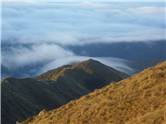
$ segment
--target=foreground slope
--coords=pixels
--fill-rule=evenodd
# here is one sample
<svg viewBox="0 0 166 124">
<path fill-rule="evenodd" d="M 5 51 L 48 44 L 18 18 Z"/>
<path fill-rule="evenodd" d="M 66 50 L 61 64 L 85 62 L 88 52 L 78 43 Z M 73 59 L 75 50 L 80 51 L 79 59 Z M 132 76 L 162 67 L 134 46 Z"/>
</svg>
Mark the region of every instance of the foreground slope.
<svg viewBox="0 0 166 124">
<path fill-rule="evenodd" d="M 70 101 L 88 93 L 95 89 L 106 85 L 111 81 L 117 81 L 122 79 L 127 76 L 125 74 L 115 70 L 114 69 L 94 60 L 88 60 L 80 63 L 75 64 L 71 65 L 67 65 L 47 72 L 39 76 L 34 79 L 30 78 L 21 79 L 11 78 L 7 78 L 3 80 L 1 85 L 2 89 L 2 124 L 15 124 L 16 121 L 22 121 L 29 117 L 38 113 L 43 109 L 49 109 L 56 108 Z"/>
<path fill-rule="evenodd" d="M 166 62 L 164 62 L 152 68 L 149 68 L 140 73 L 137 74 L 127 79 L 123 80 L 119 82 L 113 83 L 101 89 L 96 90 L 88 95 L 84 96 L 77 100 L 71 102 L 57 109 L 50 111 L 43 111 L 38 114 L 38 116 L 29 119 L 22 124 L 125 124 L 162 124 L 166 123 L 166 66 Z"/>
</svg>

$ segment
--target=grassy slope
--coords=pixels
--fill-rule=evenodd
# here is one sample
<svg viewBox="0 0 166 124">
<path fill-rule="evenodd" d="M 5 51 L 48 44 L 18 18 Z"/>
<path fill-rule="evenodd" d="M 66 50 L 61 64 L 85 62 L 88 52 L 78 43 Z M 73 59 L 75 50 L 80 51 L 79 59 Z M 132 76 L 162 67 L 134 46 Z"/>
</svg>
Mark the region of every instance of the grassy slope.
<svg viewBox="0 0 166 124">
<path fill-rule="evenodd" d="M 126 124 L 162 124 L 166 123 L 166 108 L 165 110 L 166 104 L 166 62 L 164 62 L 152 68 L 149 68 L 140 73 L 137 74 L 129 78 L 116 83 L 112 83 L 104 88 L 96 90 L 88 95 L 84 96 L 77 100 L 71 102 L 57 109 L 50 111 L 44 111 L 40 112 L 38 116 L 31 118 L 22 124 Z"/>
<path fill-rule="evenodd" d="M 106 85 L 110 81 L 115 81 L 123 79 L 126 75 L 113 69 L 98 62 L 93 60 L 90 60 L 80 63 L 72 65 L 70 69 L 65 66 L 48 72 L 36 78 L 39 80 L 28 78 L 22 79 L 8 78 L 2 81 L 2 124 L 15 124 L 16 120 L 21 121 L 28 117 L 38 113 L 43 109 L 49 109 L 56 108 L 70 101 L 86 94 L 95 89 Z M 100 76 L 99 74 L 102 72 Z"/>
</svg>

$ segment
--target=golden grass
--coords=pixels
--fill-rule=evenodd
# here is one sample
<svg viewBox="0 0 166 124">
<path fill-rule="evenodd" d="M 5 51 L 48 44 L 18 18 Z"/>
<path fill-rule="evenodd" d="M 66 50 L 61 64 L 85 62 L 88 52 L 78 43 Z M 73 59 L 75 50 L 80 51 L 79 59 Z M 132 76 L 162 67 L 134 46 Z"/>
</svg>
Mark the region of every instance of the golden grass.
<svg viewBox="0 0 166 124">
<path fill-rule="evenodd" d="M 131 120 L 125 124 L 165 124 L 166 122 L 166 106 L 165 106 L 163 107 L 162 107 L 153 111 L 147 113 L 147 114 L 140 116 L 137 117 L 132 120 Z"/>
<path fill-rule="evenodd" d="M 26 121 L 22 124 L 162 124 L 166 123 L 166 61 L 154 67 L 146 69 L 142 72 L 131 77 L 116 83 L 112 83 L 104 88 L 96 90 L 88 95 L 84 96 L 77 100 L 71 102 L 57 109 L 50 111 L 45 111 L 34 117 Z"/>
</svg>

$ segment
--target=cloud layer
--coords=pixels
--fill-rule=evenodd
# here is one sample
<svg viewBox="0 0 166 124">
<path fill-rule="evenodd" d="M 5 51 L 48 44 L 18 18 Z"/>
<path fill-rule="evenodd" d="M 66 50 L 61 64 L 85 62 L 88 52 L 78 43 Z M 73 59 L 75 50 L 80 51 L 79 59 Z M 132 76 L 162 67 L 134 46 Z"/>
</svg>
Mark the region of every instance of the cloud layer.
<svg viewBox="0 0 166 124">
<path fill-rule="evenodd" d="M 29 47 L 25 47 L 20 46 L 15 48 L 16 47 L 12 47 L 8 48 L 8 51 L 2 51 L 3 57 L 2 55 L 2 59 L 5 63 L 3 65 L 11 69 L 14 69 L 19 67 L 23 67 L 25 66 L 34 64 L 39 63 L 46 63 L 56 59 L 59 59 L 69 57 L 74 55 L 73 53 L 62 48 L 57 45 L 53 44 L 43 44 L 39 45 L 33 45 Z"/>
<path fill-rule="evenodd" d="M 82 2 L 82 0 L 26 0 L 28 1 L 22 0 L 1 0 L 4 2 L 14 2 L 12 3 L 17 2 L 32 3 L 50 2 L 52 3 L 53 2 Z M 158 1 L 154 0 L 145 0 L 147 1 L 143 0 L 111 0 L 113 2 L 164 2 L 164 0 L 156 0 Z M 110 0 L 92 0 L 88 0 L 89 3 L 89 1 L 92 2 L 110 2 Z"/>
<path fill-rule="evenodd" d="M 23 67 L 42 63 L 47 64 L 40 70 L 45 71 L 54 67 L 53 65 L 58 66 L 63 63 L 66 64 L 69 62 L 76 61 L 89 58 L 91 56 L 79 56 L 65 47 L 71 45 L 81 45 L 95 43 L 106 43 L 129 42 L 135 42 L 139 41 L 151 43 L 153 41 L 161 40 L 165 39 L 165 7 L 162 2 L 154 3 L 150 2 L 144 3 L 146 2 L 121 2 L 117 3 L 111 2 L 100 2 L 92 0 L 94 2 L 79 2 L 81 1 L 73 2 L 65 2 L 47 1 L 37 2 L 34 0 L 28 3 L 23 2 L 22 0 L 18 1 L 13 2 L 10 1 L 2 3 L 2 64 L 6 67 L 12 70 L 13 69 L 23 68 Z M 112 64 L 124 70 L 126 69 L 131 71 L 132 70 L 126 66 L 125 68 L 121 60 L 118 61 L 119 65 L 115 65 L 114 59 L 108 59 L 108 57 L 106 62 L 109 66 L 108 60 Z M 104 58 L 94 58 L 104 62 Z"/>
<path fill-rule="evenodd" d="M 9 38 L 17 39 L 14 42 L 25 43 L 32 43 L 51 42 L 60 44 L 64 45 L 75 44 L 82 44 L 94 42 L 101 42 L 136 41 L 140 40 L 144 41 L 148 40 L 165 39 L 165 8 L 162 4 L 158 4 L 146 3 L 147 4 L 139 3 L 129 3 L 131 4 L 123 3 L 117 3 L 119 4 L 111 3 L 102 3 L 84 2 L 82 3 L 75 3 L 71 4 L 67 3 L 39 4 L 13 4 L 15 5 L 9 3 L 2 6 L 2 40 L 6 42 Z"/>
</svg>

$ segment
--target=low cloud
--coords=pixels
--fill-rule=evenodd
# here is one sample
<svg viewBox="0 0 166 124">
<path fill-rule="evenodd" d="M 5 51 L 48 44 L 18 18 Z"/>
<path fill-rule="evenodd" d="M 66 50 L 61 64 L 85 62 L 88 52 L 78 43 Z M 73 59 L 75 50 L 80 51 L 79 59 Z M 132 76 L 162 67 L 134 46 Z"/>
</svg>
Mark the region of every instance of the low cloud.
<svg viewBox="0 0 166 124">
<path fill-rule="evenodd" d="M 129 42 L 135 42 L 139 41 L 146 42 L 161 40 L 165 39 L 165 19 L 163 11 L 165 7 L 162 2 L 160 3 L 127 3 L 89 2 L 75 2 L 71 3 L 59 2 L 48 2 L 44 1 L 45 4 L 41 4 L 40 2 L 35 2 L 33 0 L 29 3 L 10 2 L 3 3 L 2 8 L 2 64 L 6 67 L 12 70 L 17 70 L 24 67 L 37 64 L 38 66 L 42 63 L 47 65 L 41 68 L 41 72 L 46 71 L 55 67 L 75 61 L 88 59 L 90 56 L 79 56 L 74 53 L 66 48 L 66 46 L 71 45 L 81 45 L 95 43 L 106 43 Z M 127 72 L 131 72 L 133 70 L 130 68 L 119 59 L 116 63 L 114 59 L 110 58 L 99 58 L 95 58 L 96 59 L 108 65 L 110 65 L 118 69 L 127 70 Z M 22 2 L 22 0 L 18 1 Z"/>
<path fill-rule="evenodd" d="M 2 50 L 2 64 L 11 74 L 15 76 L 15 74 L 20 75 L 18 76 L 24 77 L 38 75 L 52 69 L 54 69 L 58 67 L 63 65 L 81 61 L 89 59 L 94 59 L 99 61 L 120 71 L 124 72 L 128 74 L 132 74 L 135 70 L 128 66 L 129 61 L 122 59 L 110 57 L 95 57 L 83 56 L 79 56 L 70 51 L 55 44 L 40 44 L 42 45 L 37 44 L 39 45 L 22 46 L 8 47 L 7 51 Z"/>
<path fill-rule="evenodd" d="M 69 57 L 75 55 L 70 51 L 66 50 L 59 46 L 54 44 L 43 44 L 39 45 L 34 45 L 25 47 L 21 46 L 17 47 L 11 47 L 6 51 L 2 51 L 2 64 L 6 67 L 12 69 L 17 69 L 17 68 L 31 65 L 36 64 L 42 63 L 46 63 L 54 60 Z"/>
</svg>

